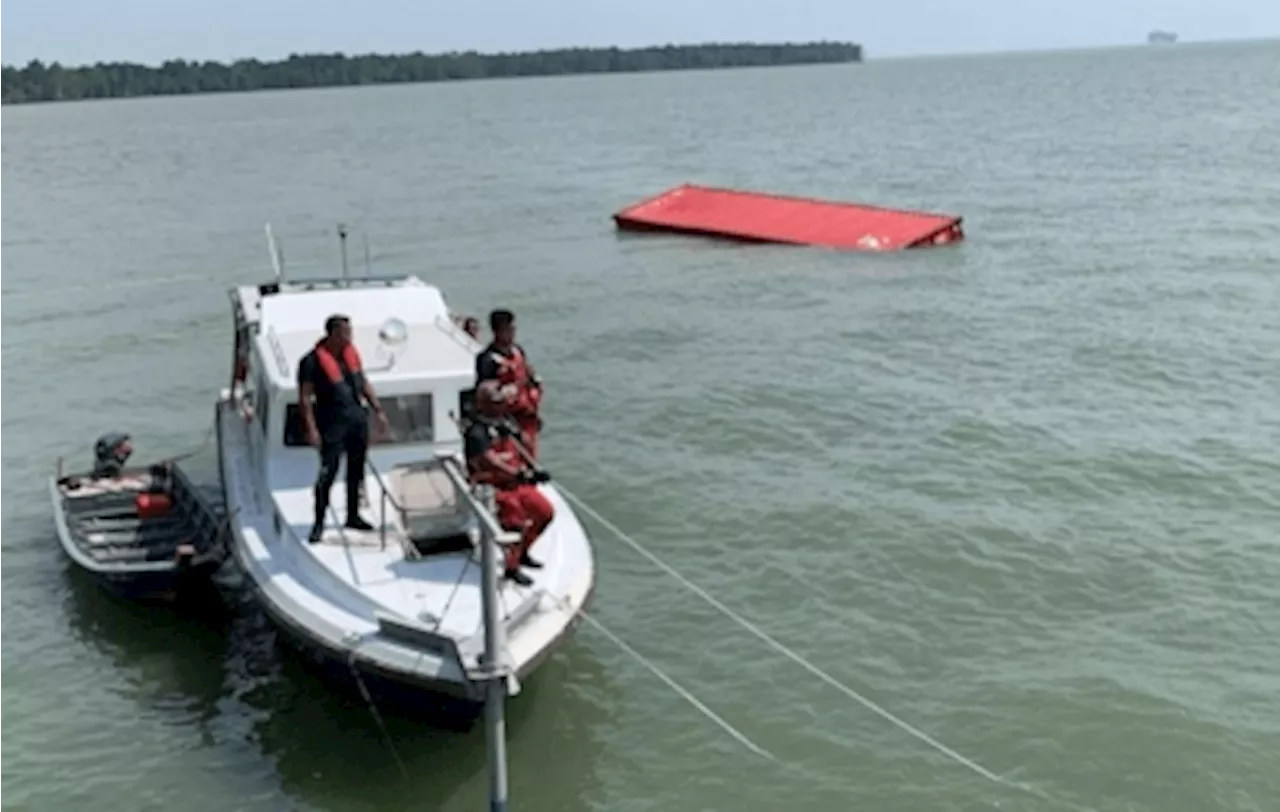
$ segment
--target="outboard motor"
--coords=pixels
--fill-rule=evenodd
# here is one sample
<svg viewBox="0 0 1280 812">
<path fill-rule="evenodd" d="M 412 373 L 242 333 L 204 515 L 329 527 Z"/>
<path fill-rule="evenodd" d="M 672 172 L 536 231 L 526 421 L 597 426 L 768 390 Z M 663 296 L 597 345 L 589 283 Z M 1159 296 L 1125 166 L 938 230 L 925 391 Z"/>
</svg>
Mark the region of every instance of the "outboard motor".
<svg viewBox="0 0 1280 812">
<path fill-rule="evenodd" d="M 110 432 L 103 435 L 95 442 L 95 463 L 92 474 L 93 478 L 113 478 L 119 476 L 126 462 L 132 453 L 131 438 L 128 434 L 120 432 Z"/>
</svg>

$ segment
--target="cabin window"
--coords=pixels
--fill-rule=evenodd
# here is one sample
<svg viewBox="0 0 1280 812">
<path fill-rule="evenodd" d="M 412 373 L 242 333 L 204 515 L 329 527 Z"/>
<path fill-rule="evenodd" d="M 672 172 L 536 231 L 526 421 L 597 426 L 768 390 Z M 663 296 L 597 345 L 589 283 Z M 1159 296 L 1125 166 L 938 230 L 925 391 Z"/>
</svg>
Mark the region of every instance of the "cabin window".
<svg viewBox="0 0 1280 812">
<path fill-rule="evenodd" d="M 396 396 L 383 396 L 379 398 L 387 417 L 391 437 L 381 441 L 388 444 L 401 443 L 429 443 L 434 441 L 434 424 L 433 399 L 431 393 Z M 371 442 L 379 442 L 375 439 L 371 438 Z"/>
<path fill-rule="evenodd" d="M 432 394 L 425 393 L 405 395 L 380 395 L 379 399 L 387 416 L 391 436 L 384 439 L 376 438 L 372 432 L 373 423 L 371 418 L 370 444 L 434 443 L 434 408 Z M 296 403 L 286 406 L 286 417 L 284 429 L 284 442 L 286 446 L 296 447 L 308 445 L 299 407 Z"/>
</svg>

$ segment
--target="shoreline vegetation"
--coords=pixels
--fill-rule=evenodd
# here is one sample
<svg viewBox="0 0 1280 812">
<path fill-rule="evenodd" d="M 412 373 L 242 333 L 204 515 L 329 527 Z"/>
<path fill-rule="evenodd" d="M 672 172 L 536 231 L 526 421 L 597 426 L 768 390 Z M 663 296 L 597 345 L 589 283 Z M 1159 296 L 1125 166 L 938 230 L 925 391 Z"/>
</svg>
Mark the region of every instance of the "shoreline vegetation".
<svg viewBox="0 0 1280 812">
<path fill-rule="evenodd" d="M 230 63 L 169 60 L 155 67 L 133 63 L 115 62 L 73 67 L 33 60 L 24 67 L 3 66 L 1 103 L 10 104 L 264 90 L 474 80 L 479 79 L 822 64 L 862 62 L 862 48 L 859 44 L 836 42 L 770 44 L 738 43 L 651 46 L 642 48 L 577 48 L 505 53 L 452 52 L 437 54 L 416 53 L 396 55 L 293 54 L 282 60 L 241 59 Z"/>
</svg>

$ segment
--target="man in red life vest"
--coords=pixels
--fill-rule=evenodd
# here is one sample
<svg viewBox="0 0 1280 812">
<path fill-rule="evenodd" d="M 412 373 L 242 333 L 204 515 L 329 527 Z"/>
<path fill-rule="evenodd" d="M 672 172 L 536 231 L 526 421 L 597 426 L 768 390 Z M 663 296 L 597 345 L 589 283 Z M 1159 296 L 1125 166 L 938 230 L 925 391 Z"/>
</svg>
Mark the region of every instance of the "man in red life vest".
<svg viewBox="0 0 1280 812">
<path fill-rule="evenodd" d="M 346 455 L 347 516 L 345 524 L 347 528 L 366 531 L 374 528 L 358 514 L 360 493 L 365 473 L 365 461 L 369 439 L 367 406 L 376 417 L 380 435 L 388 432 L 387 418 L 373 389 L 363 374 L 360 355 L 351 341 L 351 326 L 348 317 L 335 314 L 325 321 L 325 335 L 299 363 L 298 373 L 299 405 L 302 423 L 309 443 L 319 449 L 320 465 L 314 489 L 315 513 L 308 541 L 314 544 L 321 540 L 331 491 L 342 454 Z"/>
<path fill-rule="evenodd" d="M 537 458 L 539 432 L 542 426 L 539 410 L 542 393 L 541 381 L 532 368 L 522 347 L 515 342 L 515 315 L 509 310 L 499 309 L 491 312 L 489 320 L 493 338 L 490 344 L 477 356 L 476 365 L 477 384 L 495 379 L 501 385 L 514 385 L 517 395 L 509 407 L 509 413 L 520 428 L 521 440 L 532 458 Z"/>
<path fill-rule="evenodd" d="M 498 523 L 506 530 L 522 532 L 521 542 L 506 549 L 504 576 L 520 585 L 531 585 L 532 579 L 521 571 L 521 567 L 539 569 L 543 564 L 529 556 L 529 551 L 554 518 L 554 507 L 538 489 L 537 483 L 547 481 L 546 474 L 532 468 L 522 457 L 513 437 L 514 429 L 505 418 L 506 405 L 502 389 L 496 381 L 486 381 L 478 386 L 476 392 L 476 418 L 467 429 L 465 437 L 465 451 L 472 482 L 494 486 Z"/>
</svg>

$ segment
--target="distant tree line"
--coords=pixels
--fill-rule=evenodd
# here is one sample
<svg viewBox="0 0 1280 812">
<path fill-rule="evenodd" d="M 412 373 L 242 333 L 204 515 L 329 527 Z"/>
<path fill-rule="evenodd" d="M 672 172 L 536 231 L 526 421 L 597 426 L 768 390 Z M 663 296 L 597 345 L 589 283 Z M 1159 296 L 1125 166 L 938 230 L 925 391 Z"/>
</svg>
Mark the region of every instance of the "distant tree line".
<svg viewBox="0 0 1280 812">
<path fill-rule="evenodd" d="M 481 54 L 477 52 L 393 55 L 294 54 L 281 61 L 240 60 L 230 63 L 170 60 L 157 67 L 128 63 L 105 63 L 69 68 L 33 60 L 23 68 L 3 67 L 3 104 L 13 103 L 258 90 L 272 88 L 298 88 L 511 77 L 788 65 L 861 61 L 861 46 L 850 43 L 820 42 L 801 44 L 709 44 L 622 49 L 614 48 L 578 48 L 516 53 Z"/>
</svg>

